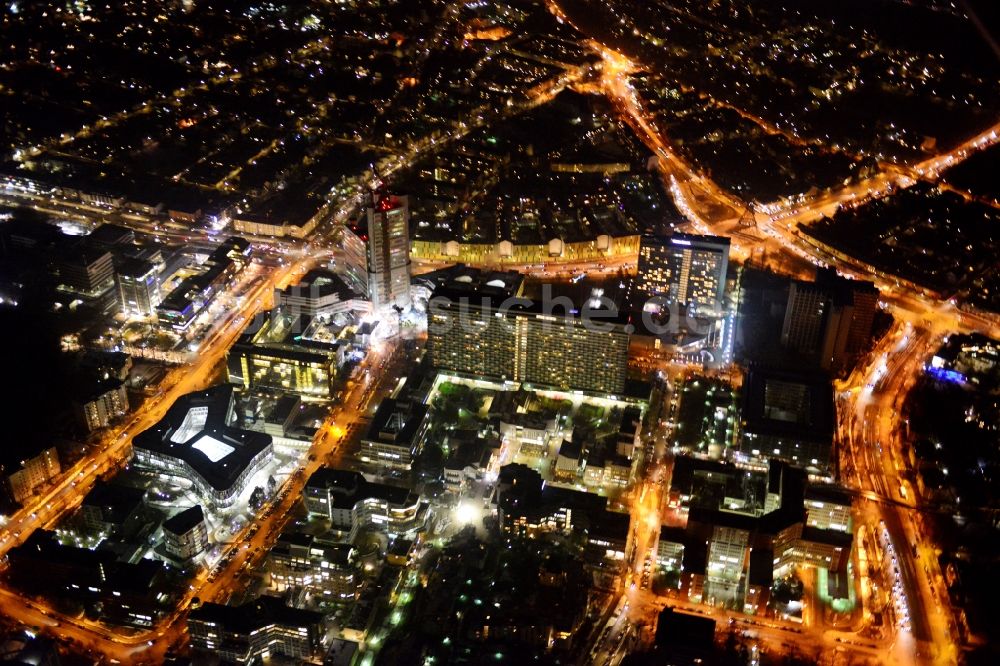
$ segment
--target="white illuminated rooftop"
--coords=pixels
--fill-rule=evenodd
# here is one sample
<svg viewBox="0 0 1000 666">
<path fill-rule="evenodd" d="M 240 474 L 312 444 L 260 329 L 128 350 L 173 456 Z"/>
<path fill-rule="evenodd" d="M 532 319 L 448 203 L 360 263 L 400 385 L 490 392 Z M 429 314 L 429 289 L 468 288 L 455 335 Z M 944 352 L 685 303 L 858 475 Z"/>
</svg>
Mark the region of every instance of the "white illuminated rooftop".
<svg viewBox="0 0 1000 666">
<path fill-rule="evenodd" d="M 197 433 L 204 429 L 207 420 L 208 412 L 208 406 L 201 406 L 189 409 L 184 419 L 179 427 L 170 437 L 170 441 L 177 443 L 182 443 L 187 441 Z"/>
<path fill-rule="evenodd" d="M 217 462 L 227 456 L 235 450 L 234 447 L 228 445 L 209 435 L 203 435 L 191 446 L 204 454 L 212 463 Z"/>
</svg>

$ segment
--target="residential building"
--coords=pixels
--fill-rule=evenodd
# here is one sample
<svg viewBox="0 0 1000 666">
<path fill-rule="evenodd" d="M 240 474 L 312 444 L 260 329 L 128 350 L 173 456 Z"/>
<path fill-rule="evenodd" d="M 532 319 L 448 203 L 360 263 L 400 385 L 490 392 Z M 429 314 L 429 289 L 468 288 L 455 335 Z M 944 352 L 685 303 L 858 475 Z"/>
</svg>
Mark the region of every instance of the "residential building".
<svg viewBox="0 0 1000 666">
<path fill-rule="evenodd" d="M 500 469 L 496 497 L 498 517 L 502 531 L 509 536 L 533 537 L 543 532 L 577 533 L 587 539 L 588 547 L 601 560 L 624 561 L 628 554 L 629 515 L 607 510 L 607 498 L 595 494 L 544 484 L 538 472 L 522 464 L 509 464 Z"/>
<path fill-rule="evenodd" d="M 434 366 L 440 370 L 559 388 L 618 394 L 624 390 L 631 326 L 623 313 L 594 292 L 579 307 L 555 310 L 550 298 L 532 300 L 524 297 L 522 276 L 512 273 L 499 274 L 482 272 L 475 276 L 464 276 L 435 289 L 428 304 L 428 349 Z"/>
<path fill-rule="evenodd" d="M 124 383 L 121 379 L 113 378 L 101 382 L 85 397 L 75 403 L 76 418 L 88 433 L 108 426 L 116 419 L 125 415 L 129 409 L 129 402 Z"/>
<path fill-rule="evenodd" d="M 0 467 L 4 482 L 4 489 L 12 500 L 16 503 L 22 503 L 34 493 L 39 487 L 55 478 L 61 471 L 59 458 L 55 447 L 46 447 L 36 451 L 20 450 L 16 446 L 4 453 Z"/>
<path fill-rule="evenodd" d="M 317 595 L 328 601 L 348 601 L 354 599 L 361 587 L 361 579 L 353 563 L 354 547 L 350 544 L 327 541 L 308 534 L 296 532 L 284 532 L 268 553 L 268 569 L 273 587 L 280 591 L 296 588 L 303 590 L 312 595 Z"/>
</svg>

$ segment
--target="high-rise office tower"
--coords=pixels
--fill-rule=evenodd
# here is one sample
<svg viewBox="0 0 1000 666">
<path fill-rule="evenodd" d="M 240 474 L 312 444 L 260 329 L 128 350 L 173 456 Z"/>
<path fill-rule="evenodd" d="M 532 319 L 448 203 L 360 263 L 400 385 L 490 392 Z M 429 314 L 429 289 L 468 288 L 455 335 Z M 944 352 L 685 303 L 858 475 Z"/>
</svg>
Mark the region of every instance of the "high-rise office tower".
<svg viewBox="0 0 1000 666">
<path fill-rule="evenodd" d="M 880 293 L 872 282 L 848 279 L 837 275 L 833 269 L 822 269 L 817 272 L 817 284 L 825 286 L 830 294 L 830 306 L 826 323 L 820 361 L 821 366 L 827 369 L 834 368 L 839 369 L 847 366 L 865 350 L 871 338 L 871 333 Z"/>
<path fill-rule="evenodd" d="M 123 313 L 144 316 L 150 316 L 155 314 L 155 308 L 161 302 L 159 271 L 153 263 L 142 259 L 131 259 L 124 262 L 116 271 L 119 301 Z"/>
<path fill-rule="evenodd" d="M 879 293 L 872 282 L 852 280 L 837 275 L 832 269 L 819 269 L 815 282 L 796 281 L 791 285 L 782 329 L 781 341 L 784 346 L 809 354 L 818 354 L 821 367 L 826 369 L 843 367 L 864 350 L 870 339 Z"/>
<path fill-rule="evenodd" d="M 782 329 L 781 340 L 782 345 L 804 353 L 813 353 L 819 350 L 823 338 L 825 321 L 830 299 L 827 289 L 815 283 L 795 280 L 790 287 Z"/>
<path fill-rule="evenodd" d="M 644 236 L 641 243 L 638 267 L 638 287 L 647 297 L 660 296 L 677 303 L 715 310 L 722 308 L 730 248 L 729 238 L 683 234 L 678 233 L 668 237 Z"/>
<path fill-rule="evenodd" d="M 367 244 L 368 294 L 375 312 L 397 306 L 405 309 L 410 307 L 409 210 L 407 196 L 397 197 L 376 191 L 371 205 L 366 210 L 368 227 Z"/>
</svg>

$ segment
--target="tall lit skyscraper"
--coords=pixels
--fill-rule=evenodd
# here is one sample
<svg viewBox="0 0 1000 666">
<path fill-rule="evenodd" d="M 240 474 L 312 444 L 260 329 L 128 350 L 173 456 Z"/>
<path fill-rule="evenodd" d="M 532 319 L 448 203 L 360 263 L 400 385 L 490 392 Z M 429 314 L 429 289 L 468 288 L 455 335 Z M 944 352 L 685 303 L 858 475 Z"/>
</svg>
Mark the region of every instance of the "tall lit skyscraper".
<svg viewBox="0 0 1000 666">
<path fill-rule="evenodd" d="M 376 191 L 371 205 L 366 209 L 368 226 L 367 243 L 368 294 L 375 311 L 384 310 L 393 306 L 410 308 L 409 210 L 407 196 L 395 197 Z"/>
<path fill-rule="evenodd" d="M 677 233 L 669 237 L 644 236 L 641 244 L 638 268 L 639 288 L 648 297 L 658 296 L 665 297 L 669 301 L 701 308 L 720 309 L 723 301 L 731 240 L 723 237 L 702 236 Z"/>
</svg>

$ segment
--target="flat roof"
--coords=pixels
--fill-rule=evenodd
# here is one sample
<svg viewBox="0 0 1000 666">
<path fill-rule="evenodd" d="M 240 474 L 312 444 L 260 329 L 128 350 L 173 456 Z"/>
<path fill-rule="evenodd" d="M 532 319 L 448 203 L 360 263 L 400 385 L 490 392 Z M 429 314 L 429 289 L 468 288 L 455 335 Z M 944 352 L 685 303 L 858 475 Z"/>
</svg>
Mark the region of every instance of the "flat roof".
<svg viewBox="0 0 1000 666">
<path fill-rule="evenodd" d="M 264 596 L 240 606 L 229 606 L 213 603 L 205 603 L 190 613 L 190 620 L 219 625 L 226 631 L 239 635 L 248 635 L 253 632 L 274 625 L 297 628 L 306 628 L 321 625 L 324 620 L 322 613 L 287 606 L 280 598 Z"/>
<path fill-rule="evenodd" d="M 745 431 L 760 434 L 796 437 L 806 441 L 830 441 L 834 432 L 834 396 L 832 383 L 828 375 L 822 373 L 779 370 L 754 366 L 747 373 L 743 388 L 743 402 L 742 417 Z M 769 408 L 766 401 L 769 385 L 776 388 L 799 389 L 805 401 L 800 411 L 793 411 L 785 405 L 779 410 Z"/>
<path fill-rule="evenodd" d="M 186 509 L 166 520 L 163 524 L 163 529 L 177 535 L 185 534 L 205 520 L 204 513 L 200 505 L 195 505 Z"/>
</svg>

